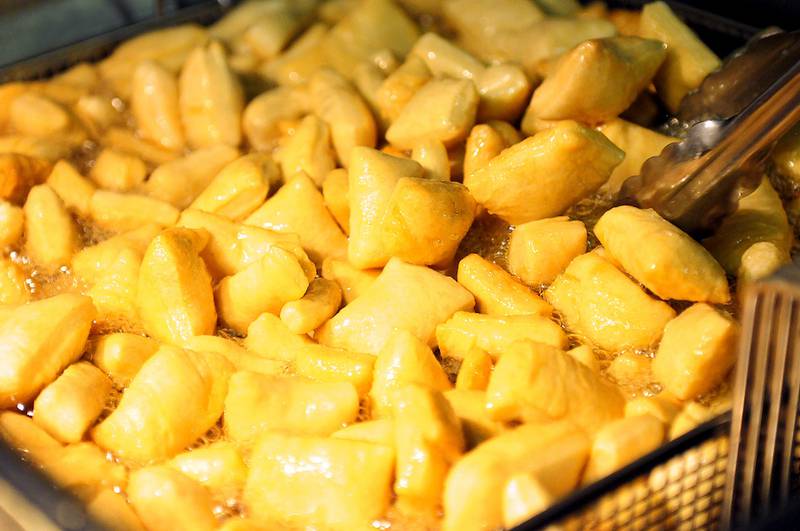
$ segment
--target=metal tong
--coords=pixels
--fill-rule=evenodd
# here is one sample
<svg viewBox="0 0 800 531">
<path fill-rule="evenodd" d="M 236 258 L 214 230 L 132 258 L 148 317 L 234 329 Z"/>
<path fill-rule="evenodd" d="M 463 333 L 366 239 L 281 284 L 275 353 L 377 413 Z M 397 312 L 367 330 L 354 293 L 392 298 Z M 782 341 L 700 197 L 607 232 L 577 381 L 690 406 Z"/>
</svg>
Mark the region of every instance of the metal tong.
<svg viewBox="0 0 800 531">
<path fill-rule="evenodd" d="M 763 34 L 725 62 L 720 70 L 708 76 L 699 89 L 685 98 L 671 126 L 685 130 L 685 140 L 667 146 L 658 157 L 650 158 L 642 167 L 641 174 L 626 181 L 620 193 L 621 201 L 651 208 L 684 230 L 696 234 L 711 232 L 720 218 L 735 209 L 740 198 L 755 189 L 764 175 L 763 164 L 773 143 L 800 119 L 800 32 Z M 800 359 L 800 268 L 789 265 L 770 277 L 745 286 L 742 295 L 742 331 L 739 341 L 730 437 L 730 450 L 721 520 L 722 529 L 742 528 L 783 506 L 800 487 Z"/>
<path fill-rule="evenodd" d="M 735 210 L 739 199 L 755 189 L 764 175 L 763 166 L 771 145 L 800 120 L 800 31 L 784 33 L 770 33 L 755 39 L 725 62 L 720 70 L 708 76 L 698 89 L 684 98 L 675 121 L 685 132 L 684 140 L 667 146 L 659 156 L 651 158 L 643 165 L 639 176 L 632 177 L 625 182 L 619 196 L 620 202 L 654 209 L 662 216 L 686 231 L 698 235 L 710 233 L 723 216 Z"/>
</svg>

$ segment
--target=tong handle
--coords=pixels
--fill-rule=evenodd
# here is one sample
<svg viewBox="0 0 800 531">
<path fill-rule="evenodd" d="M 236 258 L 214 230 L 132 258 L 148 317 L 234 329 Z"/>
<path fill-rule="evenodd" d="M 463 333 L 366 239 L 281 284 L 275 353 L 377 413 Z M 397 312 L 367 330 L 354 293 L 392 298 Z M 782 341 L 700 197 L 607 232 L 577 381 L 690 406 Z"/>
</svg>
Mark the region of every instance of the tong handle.
<svg viewBox="0 0 800 531">
<path fill-rule="evenodd" d="M 800 118 L 800 59 L 782 76 L 730 123 L 730 131 L 719 145 L 716 160 L 721 161 L 724 169 L 734 163 L 757 155 L 786 133 Z M 793 47 L 792 52 L 800 56 L 800 42 Z M 714 170 L 714 165 L 709 165 L 708 170 Z"/>
<path fill-rule="evenodd" d="M 800 41 L 800 31 L 783 32 L 776 28 L 768 28 L 749 41 L 744 48 L 739 49 L 726 59 L 719 70 L 708 75 L 698 88 L 685 96 L 681 102 L 676 117 L 681 123 L 690 126 L 704 120 L 713 119 L 727 119 L 738 115 L 763 93 L 769 89 L 770 85 L 791 67 L 797 59 L 796 55 L 786 54 L 786 49 L 790 48 Z"/>
</svg>

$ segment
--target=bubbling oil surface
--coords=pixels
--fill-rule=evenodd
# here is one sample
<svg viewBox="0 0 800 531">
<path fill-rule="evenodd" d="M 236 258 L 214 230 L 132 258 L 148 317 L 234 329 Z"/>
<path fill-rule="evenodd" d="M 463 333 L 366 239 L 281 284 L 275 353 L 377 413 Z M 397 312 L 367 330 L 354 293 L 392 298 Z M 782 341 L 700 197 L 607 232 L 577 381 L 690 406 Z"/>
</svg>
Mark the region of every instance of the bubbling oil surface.
<svg viewBox="0 0 800 531">
<path fill-rule="evenodd" d="M 507 256 L 509 239 L 515 228 L 489 213 L 483 213 L 475 221 L 458 249 L 457 260 L 471 253 L 476 253 L 504 268 L 508 266 Z M 32 299 L 36 300 L 67 292 L 85 293 L 89 287 L 77 278 L 68 267 L 49 269 L 33 263 L 23 252 L 24 247 L 10 251 L 9 258 L 23 269 Z M 441 514 L 424 516 L 408 515 L 393 505 L 384 518 L 373 522 L 373 528 L 380 530 L 397 529 L 419 531 L 434 531 L 440 528 Z M 583 221 L 589 230 L 588 250 L 596 247 L 598 242 L 590 230 L 602 214 L 613 206 L 613 197 L 595 195 L 578 203 L 565 214 L 571 218 Z M 101 335 L 118 332 L 144 333 L 140 326 L 123 319 L 108 318 L 94 323 L 83 359 L 90 360 L 96 339 Z M 223 497 L 214 500 L 214 513 L 220 522 L 247 515 L 239 497 Z M 100 243 L 112 235 L 109 231 L 102 229 L 86 219 L 75 217 L 82 244 L 86 247 Z M 651 381 L 641 382 L 615 382 L 628 398 L 639 396 L 650 396 L 660 392 L 660 387 Z M 186 450 L 202 448 L 226 440 L 221 422 L 216 424 Z M 72 162 L 85 171 L 91 168 L 98 151 L 98 147 L 89 141 L 75 156 Z M 115 387 L 109 395 L 98 423 L 110 415 L 118 405 L 125 389 Z M 612 360 L 621 353 L 593 349 L 603 374 L 608 375 L 608 368 Z M 556 311 L 552 318 L 566 331 L 570 348 L 587 343 L 586 339 L 569 331 L 560 315 Z M 450 379 L 454 382 L 461 362 L 453 358 L 445 358 L 440 360 Z M 708 405 L 719 395 L 728 391 L 730 383 L 726 381 L 713 391 L 697 400 Z M 216 335 L 242 344 L 242 337 L 233 330 L 219 328 Z M 361 400 L 357 421 L 369 420 L 369 403 Z M 796 236 L 800 231 L 800 211 L 791 217 Z M 652 358 L 655 353 L 652 349 L 639 349 L 632 354 Z M 33 411 L 26 404 L 19 404 L 19 411 L 32 417 Z M 669 301 L 678 312 L 689 305 L 685 302 Z M 792 256 L 800 255 L 800 238 L 796 238 Z M 785 192 L 789 185 L 783 181 L 775 187 Z M 532 287 L 540 296 L 548 286 Z M 725 309 L 734 314 L 737 308 L 732 302 Z M 113 462 L 121 462 L 110 453 L 106 456 Z M 294 370 L 290 367 L 286 375 L 291 376 Z M 115 491 L 124 492 L 120 486 L 116 486 Z M 733 290 L 735 279 L 729 278 Z"/>
<path fill-rule="evenodd" d="M 476 219 L 458 249 L 457 260 L 471 253 L 475 253 L 507 269 L 508 263 L 507 256 L 509 239 L 515 228 L 487 212 Z M 30 261 L 20 249 L 10 252 L 10 258 L 21 266 L 26 274 L 26 284 L 34 300 L 48 297 L 65 292 L 84 292 L 89 288 L 65 267 L 54 270 L 40 267 Z M 441 528 L 441 513 L 424 516 L 406 514 L 393 504 L 384 517 L 371 523 L 376 530 L 435 531 Z M 577 203 L 564 214 L 585 223 L 588 231 L 587 251 L 597 247 L 599 243 L 591 230 L 601 215 L 614 205 L 614 197 L 595 195 Z M 101 335 L 118 332 L 145 334 L 140 326 L 123 319 L 110 318 L 94 324 L 85 358 L 90 360 L 93 340 Z M 228 519 L 248 516 L 240 497 L 223 497 L 214 499 L 213 513 L 220 523 Z M 88 140 L 69 159 L 85 175 L 92 169 L 101 146 Z M 90 246 L 103 241 L 112 235 L 89 221 L 75 216 L 83 246 Z M 661 390 L 659 385 L 651 381 L 644 382 L 626 381 L 615 383 L 628 398 L 657 395 Z M 769 178 L 787 205 L 790 198 L 800 196 L 800 185 L 771 171 Z M 796 199 L 794 210 L 787 208 L 795 236 L 791 253 L 795 260 L 800 256 L 800 199 Z M 193 450 L 227 440 L 219 422 L 186 450 Z M 609 352 L 594 348 L 594 354 L 600 365 L 601 373 L 608 376 L 608 369 L 612 361 L 621 352 Z M 118 405 L 125 389 L 115 388 L 110 394 L 98 422 L 107 417 Z M 570 348 L 589 343 L 585 338 L 568 330 L 560 315 L 556 311 L 552 318 L 566 331 Z M 726 380 L 718 387 L 697 400 L 700 404 L 711 405 L 717 397 L 730 391 L 730 381 Z M 440 360 L 451 381 L 454 382 L 461 362 L 452 357 Z M 219 328 L 216 335 L 242 344 L 242 337 L 233 330 Z M 361 400 L 357 422 L 369 420 L 369 404 Z M 655 353 L 654 349 L 639 349 L 632 354 L 653 359 Z M 133 123 L 130 115 L 122 104 L 118 109 L 129 126 Z M 33 416 L 33 408 L 21 403 L 18 408 L 22 414 Z M 678 301 L 667 301 L 679 312 L 690 304 Z M 733 301 L 723 308 L 735 316 L 738 309 Z M 541 296 L 548 285 L 531 287 Z M 120 461 L 109 452 L 106 457 L 115 464 Z M 125 494 L 122 486 L 113 486 L 115 492 Z M 735 292 L 735 278 L 729 277 L 731 288 Z M 286 376 L 294 375 L 293 368 L 288 367 Z"/>
</svg>

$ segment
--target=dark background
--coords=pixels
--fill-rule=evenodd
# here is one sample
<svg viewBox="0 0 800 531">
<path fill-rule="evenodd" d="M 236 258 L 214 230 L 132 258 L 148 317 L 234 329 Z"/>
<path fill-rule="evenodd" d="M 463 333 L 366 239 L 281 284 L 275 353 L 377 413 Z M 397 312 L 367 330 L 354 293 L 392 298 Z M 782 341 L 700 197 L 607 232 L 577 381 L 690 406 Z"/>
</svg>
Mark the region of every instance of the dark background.
<svg viewBox="0 0 800 531">
<path fill-rule="evenodd" d="M 69 44 L 139 21 L 155 16 L 157 7 L 169 12 L 183 6 L 208 2 L 212 0 L 0 0 L 0 67 Z M 696 27 L 700 26 L 700 36 L 721 54 L 728 52 L 756 29 L 777 25 L 786 30 L 800 29 L 800 0 L 687 0 L 677 2 L 667 1 Z M 710 12 L 738 22 L 742 27 L 726 25 L 723 32 L 715 32 L 713 27 L 720 22 L 702 13 Z M 608 0 L 609 5 L 616 7 L 640 7 L 646 0 Z M 713 33 L 739 34 L 729 39 L 715 40 Z M 710 33 L 704 34 L 702 26 L 709 26 Z M 235 0 L 222 0 L 227 5 Z"/>
<path fill-rule="evenodd" d="M 696 7 L 703 10 L 712 12 L 743 23 L 760 28 L 776 24 L 786 30 L 800 29 L 800 0 L 730 0 L 726 1 L 714 0 L 695 0 L 682 3 Z"/>
</svg>

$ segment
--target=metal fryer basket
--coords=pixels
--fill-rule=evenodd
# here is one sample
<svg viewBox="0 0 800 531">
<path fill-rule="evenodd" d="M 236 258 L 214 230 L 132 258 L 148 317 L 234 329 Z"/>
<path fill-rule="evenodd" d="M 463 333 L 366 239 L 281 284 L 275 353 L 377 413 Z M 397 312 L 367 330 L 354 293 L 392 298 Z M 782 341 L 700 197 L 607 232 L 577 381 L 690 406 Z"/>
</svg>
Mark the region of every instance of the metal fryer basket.
<svg viewBox="0 0 800 531">
<path fill-rule="evenodd" d="M 729 414 L 724 414 L 703 424 L 616 472 L 567 496 L 545 511 L 517 527 L 518 531 L 548 528 L 649 530 L 654 529 L 716 529 L 722 504 L 728 452 Z M 81 61 L 96 60 L 110 52 L 116 44 L 135 35 L 160 27 L 188 22 L 207 23 L 219 17 L 223 11 L 217 2 L 210 1 L 151 20 L 131 25 L 5 68 L 0 70 L 0 82 L 35 79 L 53 74 Z M 102 529 L 87 517 L 82 505 L 70 495 L 54 487 L 49 479 L 20 459 L 0 441 L 0 476 L 7 481 L 19 497 L 28 501 L 59 529 Z M 757 29 L 678 3 L 672 7 L 720 54 L 728 53 L 756 33 Z M 638 8 L 645 2 L 641 0 L 607 1 L 611 7 Z"/>
<path fill-rule="evenodd" d="M 582 530 L 586 529 L 635 531 L 668 529 L 687 530 L 717 528 L 723 500 L 726 476 L 730 414 L 723 414 L 703 424 L 616 472 L 564 498 L 550 508 L 517 527 L 515 531 L 526 531 L 553 527 L 566 530 Z"/>
</svg>

